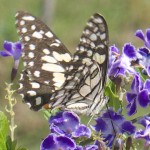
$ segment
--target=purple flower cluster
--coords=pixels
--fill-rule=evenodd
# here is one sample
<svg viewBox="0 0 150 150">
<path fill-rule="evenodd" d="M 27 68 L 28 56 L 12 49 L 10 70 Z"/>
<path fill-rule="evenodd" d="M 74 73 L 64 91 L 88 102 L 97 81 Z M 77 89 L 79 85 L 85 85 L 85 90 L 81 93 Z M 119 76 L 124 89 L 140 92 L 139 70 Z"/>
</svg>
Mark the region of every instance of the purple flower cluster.
<svg viewBox="0 0 150 150">
<path fill-rule="evenodd" d="M 64 150 L 68 149 L 69 150 L 98 150 L 98 146 L 99 148 L 101 144 L 102 146 L 102 142 L 97 139 L 93 140 L 94 139 L 90 136 L 92 131 L 88 127 L 80 123 L 79 117 L 74 113 L 73 112 L 65 111 L 66 112 L 61 112 L 50 118 L 49 122 L 50 126 L 50 129 L 51 133 L 42 141 L 41 146 L 41 150 L 51 150 L 55 149 L 55 150 L 59 149 Z M 98 118 L 96 120 L 96 124 L 92 126 L 93 130 L 98 133 L 101 133 L 101 138 L 103 138 L 103 142 L 107 143 L 106 145 L 111 148 L 115 138 L 117 135 L 125 133 L 129 135 L 134 133 L 135 129 L 135 128 L 131 122 L 125 120 L 125 118 L 118 113 L 114 112 L 111 108 L 106 111 Z M 90 141 L 94 144 L 88 145 L 82 144 L 87 140 L 85 139 L 90 139 Z"/>
<path fill-rule="evenodd" d="M 41 150 L 61 150 L 59 149 L 64 150 L 96 150 L 98 149 L 97 145 L 84 145 L 86 146 L 78 145 L 78 143 L 74 140 L 76 139 L 83 138 L 84 140 L 90 138 L 91 136 L 91 131 L 89 128 L 82 124 L 80 124 L 80 120 L 78 116 L 74 113 L 73 112 L 65 111 L 66 112 L 61 112 L 56 114 L 55 116 L 51 117 L 49 121 L 51 134 L 50 134 L 42 141 L 41 146 Z"/>
<path fill-rule="evenodd" d="M 94 130 L 98 131 L 96 132 L 100 132 L 103 134 L 101 135 L 104 139 L 104 142 L 107 142 L 107 146 L 110 147 L 112 147 L 114 140 L 119 134 L 121 134 L 125 133 L 129 135 L 133 134 L 135 132 L 135 128 L 133 124 L 129 121 L 126 121 L 124 117 L 121 115 L 119 111 L 118 112 L 114 112 L 112 108 L 109 109 L 103 113 L 100 117 L 96 119 L 96 125 L 93 126 Z"/>
<path fill-rule="evenodd" d="M 109 69 L 109 73 L 108 75 L 111 80 L 115 82 L 117 78 L 127 78 L 128 74 L 133 76 L 134 78 L 131 85 L 130 89 L 132 89 L 130 91 L 126 93 L 127 105 L 127 112 L 130 116 L 136 113 L 137 111 L 137 106 L 140 106 L 144 108 L 150 105 L 150 79 L 148 79 L 143 83 L 140 72 L 137 71 L 136 68 L 143 68 L 142 72 L 147 75 L 150 76 L 150 28 L 146 30 L 146 34 L 144 37 L 144 33 L 140 30 L 137 30 L 135 34 L 137 37 L 144 41 L 144 46 L 136 49 L 132 44 L 128 43 L 124 45 L 122 51 L 122 55 L 119 50 L 115 45 L 110 47 Z"/>
</svg>

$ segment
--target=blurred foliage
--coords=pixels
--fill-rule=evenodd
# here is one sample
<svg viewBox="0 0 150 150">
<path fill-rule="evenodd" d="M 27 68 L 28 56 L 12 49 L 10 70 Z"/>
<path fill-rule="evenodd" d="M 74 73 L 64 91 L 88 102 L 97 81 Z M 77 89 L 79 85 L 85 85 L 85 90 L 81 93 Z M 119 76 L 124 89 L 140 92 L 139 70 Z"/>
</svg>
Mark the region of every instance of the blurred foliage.
<svg viewBox="0 0 150 150">
<path fill-rule="evenodd" d="M 68 48 L 71 52 L 75 51 L 75 48 L 79 41 L 80 36 L 87 20 L 93 13 L 97 12 L 103 15 L 107 22 L 110 34 L 110 44 L 114 44 L 121 46 L 126 42 L 133 41 L 133 44 L 140 45 L 139 41 L 134 36 L 135 31 L 138 29 L 144 29 L 150 27 L 150 17 L 149 12 L 150 0 L 138 0 L 134 1 L 128 0 L 124 1 L 120 0 L 111 1 L 113 0 L 74 0 L 76 1 L 60 0 L 61 1 L 56 0 L 54 5 L 55 9 L 53 20 L 50 24 L 51 24 L 51 28 L 56 34 L 64 43 Z M 19 101 L 15 109 L 16 111 L 16 118 L 18 126 L 18 130 L 17 135 L 20 139 L 20 143 L 24 146 L 32 150 L 36 150 L 39 149 L 40 142 L 45 135 L 48 134 L 48 125 L 41 114 L 40 112 L 36 113 L 29 110 L 26 105 L 23 104 Z M 16 32 L 14 14 L 19 10 L 24 10 L 29 12 L 40 18 L 42 17 L 43 9 L 43 4 L 44 0 L 26 0 L 22 1 L 20 0 L 16 0 L 10 1 L 0 0 L 1 5 L 0 6 L 0 34 L 0 49 L 3 49 L 3 40 L 17 41 L 18 37 Z M 0 62 L 0 67 L 1 69 L 0 74 L 1 78 L 0 83 L 1 106 L 0 109 L 2 109 L 5 104 L 4 100 L 4 81 L 10 82 L 10 76 L 12 61 L 10 58 L 5 59 L 1 57 Z"/>
</svg>

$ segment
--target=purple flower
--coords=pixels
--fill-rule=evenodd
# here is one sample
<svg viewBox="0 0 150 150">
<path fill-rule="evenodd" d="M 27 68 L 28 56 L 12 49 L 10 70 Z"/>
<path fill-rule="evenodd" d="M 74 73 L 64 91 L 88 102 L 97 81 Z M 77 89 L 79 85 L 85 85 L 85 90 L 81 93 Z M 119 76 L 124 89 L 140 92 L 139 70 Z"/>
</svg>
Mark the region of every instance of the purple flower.
<svg viewBox="0 0 150 150">
<path fill-rule="evenodd" d="M 17 72 L 17 71 L 19 63 L 19 60 L 22 54 L 22 52 L 21 43 L 19 42 L 14 42 L 16 43 L 5 41 L 3 46 L 4 48 L 4 50 L 0 51 L 0 56 L 5 57 L 11 56 L 14 60 L 14 63 L 11 75 L 11 80 L 12 82 L 15 77 Z"/>
<path fill-rule="evenodd" d="M 126 73 L 130 73 L 134 74 L 136 73 L 134 69 L 131 66 L 131 61 L 136 58 L 136 54 L 135 47 L 129 43 L 128 43 L 124 45 L 123 49 L 123 53 L 121 56 L 120 53 L 117 47 L 115 46 L 111 46 L 110 49 L 110 54 L 111 52 L 110 56 L 109 61 L 110 59 L 109 63 L 110 61 L 109 65 L 109 69 L 108 73 L 110 78 L 115 78 L 119 76 L 126 76 Z"/>
<path fill-rule="evenodd" d="M 134 138 L 138 139 L 138 138 L 147 140 L 145 142 L 145 146 L 150 146 L 150 117 L 144 116 L 146 117 L 141 118 L 138 122 L 140 124 L 144 127 L 146 128 L 144 130 L 140 129 L 139 130 L 135 132 L 134 137 Z"/>
<path fill-rule="evenodd" d="M 56 134 L 51 134 L 47 136 L 42 142 L 40 148 L 40 150 L 75 150 L 76 146 L 76 145 L 73 140 L 68 137 L 64 136 L 54 135 Z"/>
<path fill-rule="evenodd" d="M 128 115 L 130 116 L 136 113 L 137 111 L 137 106 L 138 104 L 142 107 L 144 108 L 148 106 L 150 103 L 149 92 L 150 94 L 150 80 L 146 80 L 144 84 L 144 86 L 141 79 L 139 75 L 135 75 L 134 79 L 131 85 L 131 91 L 126 93 L 126 98 L 128 103 L 126 109 L 127 107 Z"/>
<path fill-rule="evenodd" d="M 50 126 L 50 129 L 52 133 L 56 133 L 61 135 L 65 135 L 69 137 L 80 137 L 84 136 L 89 138 L 91 136 L 91 132 L 89 128 L 82 124 L 80 124 L 80 120 L 78 116 L 73 112 L 65 111 L 66 112 L 61 112 L 50 118 L 49 122 Z"/>
<path fill-rule="evenodd" d="M 146 47 L 150 48 L 150 29 L 148 29 L 146 30 L 146 34 L 145 36 L 142 30 L 137 30 L 135 34 L 135 36 L 136 36 L 142 40 L 144 41 Z"/>
<path fill-rule="evenodd" d="M 110 147 L 112 147 L 112 145 L 116 136 L 119 134 L 121 134 L 125 133 L 129 134 L 129 135 L 134 133 L 135 129 L 135 128 L 130 121 L 126 121 L 124 117 L 123 116 L 118 113 L 120 112 L 114 112 L 112 108 L 109 108 L 108 110 L 103 113 L 100 117 L 96 119 L 96 125 L 93 126 L 94 130 L 98 132 L 101 132 L 101 136 L 104 138 L 104 142 L 107 142 L 107 146 Z"/>
<path fill-rule="evenodd" d="M 142 40 L 143 40 L 146 47 L 143 47 L 139 48 L 138 53 L 140 54 L 138 60 L 139 58 L 139 61 L 140 65 L 144 68 L 143 72 L 145 72 L 149 75 L 147 76 L 150 76 L 150 52 L 149 47 L 150 49 L 150 29 L 148 29 L 146 30 L 146 34 L 145 36 L 142 30 L 137 30 L 135 34 L 135 35 L 141 39 Z"/>
</svg>

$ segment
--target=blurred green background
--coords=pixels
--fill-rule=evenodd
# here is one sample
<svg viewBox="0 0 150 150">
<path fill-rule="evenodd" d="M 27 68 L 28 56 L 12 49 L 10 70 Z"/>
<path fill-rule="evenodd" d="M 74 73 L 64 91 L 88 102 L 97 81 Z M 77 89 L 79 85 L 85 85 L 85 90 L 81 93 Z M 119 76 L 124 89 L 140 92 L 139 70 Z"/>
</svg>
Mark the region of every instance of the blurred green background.
<svg viewBox="0 0 150 150">
<path fill-rule="evenodd" d="M 83 0 L 31 0 L 8 0 L 6 3 L 6 0 L 0 0 L 0 49 L 3 49 L 3 40 L 17 41 L 18 39 L 15 26 L 15 20 L 14 18 L 15 14 L 18 10 L 22 10 L 27 11 L 31 13 L 40 18 L 49 25 L 53 32 L 61 39 L 71 52 L 74 52 L 75 48 L 79 41 L 80 36 L 88 18 L 94 13 L 97 12 L 104 16 L 107 22 L 109 30 L 110 40 L 110 45 L 115 44 L 121 48 L 124 43 L 132 41 L 135 45 L 139 46 L 143 43 L 141 41 L 134 37 L 134 34 L 137 29 L 145 29 L 150 27 L 150 1 L 148 0 Z M 40 112 L 34 112 L 28 109 L 26 105 L 21 102 L 21 97 L 17 96 L 18 103 L 15 108 L 16 116 L 16 122 L 18 126 L 16 133 L 16 137 L 20 145 L 26 147 L 30 150 L 38 150 L 41 141 L 49 132 L 48 125 L 47 121 L 43 118 L 43 114 Z M 4 98 L 5 92 L 4 88 L 5 86 L 5 82 L 10 82 L 10 77 L 11 67 L 13 62 L 11 58 L 3 59 L 5 58 L 0 58 L 0 69 L 1 67 L 0 76 L 0 96 L 1 94 L 0 103 L 0 109 L 4 111 L 4 106 L 6 102 Z M 17 86 L 17 80 L 15 80 L 15 84 L 14 88 L 18 87 Z"/>
</svg>

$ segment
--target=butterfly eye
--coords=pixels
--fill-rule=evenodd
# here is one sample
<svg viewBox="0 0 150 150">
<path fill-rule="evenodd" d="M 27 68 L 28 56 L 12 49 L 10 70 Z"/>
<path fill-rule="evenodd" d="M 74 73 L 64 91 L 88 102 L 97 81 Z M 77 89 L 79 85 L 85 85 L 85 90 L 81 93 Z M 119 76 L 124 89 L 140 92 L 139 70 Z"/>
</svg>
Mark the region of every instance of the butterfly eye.
<svg viewBox="0 0 150 150">
<path fill-rule="evenodd" d="M 20 87 L 17 92 L 22 95 L 25 102 L 30 105 L 30 108 L 34 110 L 38 110 L 46 106 L 46 108 L 51 107 L 49 108 L 61 107 L 62 109 L 76 111 L 74 112 L 90 115 L 100 112 L 107 102 L 107 101 L 104 97 L 103 89 L 105 84 L 107 68 L 108 60 L 108 32 L 107 25 L 103 17 L 98 14 L 94 14 L 88 21 L 86 27 L 85 27 L 81 36 L 80 41 L 77 47 L 77 50 L 73 56 L 71 54 L 63 44 L 57 37 L 42 21 L 38 19 L 34 16 L 27 12 L 19 11 L 16 15 L 16 23 L 17 31 L 23 45 L 24 56 L 23 54 L 22 57 L 24 64 L 24 69 L 21 73 L 21 77 L 19 81 Z"/>
</svg>

